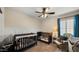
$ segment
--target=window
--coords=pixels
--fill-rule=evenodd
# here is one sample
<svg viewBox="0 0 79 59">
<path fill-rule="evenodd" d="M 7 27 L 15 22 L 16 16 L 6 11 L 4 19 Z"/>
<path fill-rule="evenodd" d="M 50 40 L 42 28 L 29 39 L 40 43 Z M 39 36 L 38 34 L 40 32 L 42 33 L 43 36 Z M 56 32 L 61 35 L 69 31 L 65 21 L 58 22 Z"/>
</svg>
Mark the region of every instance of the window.
<svg viewBox="0 0 79 59">
<path fill-rule="evenodd" d="M 74 18 L 73 17 L 69 17 L 67 18 L 62 18 L 60 21 L 60 35 L 63 35 L 65 33 L 71 33 L 73 36 L 73 30 L 74 24 L 73 26 Z"/>
</svg>

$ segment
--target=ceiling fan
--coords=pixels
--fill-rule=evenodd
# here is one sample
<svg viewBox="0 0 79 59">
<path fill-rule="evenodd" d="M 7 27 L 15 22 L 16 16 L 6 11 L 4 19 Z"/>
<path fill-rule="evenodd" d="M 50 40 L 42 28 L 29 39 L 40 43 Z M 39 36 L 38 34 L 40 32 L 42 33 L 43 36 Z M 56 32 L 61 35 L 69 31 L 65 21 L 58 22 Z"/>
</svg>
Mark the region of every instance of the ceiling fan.
<svg viewBox="0 0 79 59">
<path fill-rule="evenodd" d="M 50 15 L 55 14 L 55 12 L 48 12 L 49 8 L 47 7 L 43 7 L 41 12 L 39 11 L 35 11 L 35 13 L 40 13 L 41 15 L 37 17 L 47 18 L 49 14 Z"/>
<path fill-rule="evenodd" d="M 0 12 L 2 15 L 2 11 L 0 7 Z"/>
</svg>

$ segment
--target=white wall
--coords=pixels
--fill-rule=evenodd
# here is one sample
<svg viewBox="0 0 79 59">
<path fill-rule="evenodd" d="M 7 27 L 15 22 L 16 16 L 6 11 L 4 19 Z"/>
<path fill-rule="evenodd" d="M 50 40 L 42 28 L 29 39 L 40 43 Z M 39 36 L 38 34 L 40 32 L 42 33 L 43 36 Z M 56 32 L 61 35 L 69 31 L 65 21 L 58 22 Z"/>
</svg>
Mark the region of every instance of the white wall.
<svg viewBox="0 0 79 59">
<path fill-rule="evenodd" d="M 27 33 L 40 31 L 40 21 L 36 19 L 25 14 L 21 12 L 7 8 L 5 8 L 5 23 L 4 21 L 5 27 L 5 33 L 8 34 L 21 33 Z"/>
<path fill-rule="evenodd" d="M 58 36 L 57 25 L 57 17 L 53 17 L 51 20 L 51 18 L 47 19 L 42 22 L 42 31 L 45 32 L 52 32 L 53 36 L 57 36 L 56 37 Z"/>
<path fill-rule="evenodd" d="M 2 35 L 4 30 L 4 8 L 1 8 L 2 12 L 2 15 L 0 12 L 0 35 Z"/>
<path fill-rule="evenodd" d="M 51 19 L 46 19 L 46 20 L 42 22 L 42 31 L 51 32 L 53 32 L 53 28 L 57 26 L 57 19 L 58 18 L 54 17 Z"/>
</svg>

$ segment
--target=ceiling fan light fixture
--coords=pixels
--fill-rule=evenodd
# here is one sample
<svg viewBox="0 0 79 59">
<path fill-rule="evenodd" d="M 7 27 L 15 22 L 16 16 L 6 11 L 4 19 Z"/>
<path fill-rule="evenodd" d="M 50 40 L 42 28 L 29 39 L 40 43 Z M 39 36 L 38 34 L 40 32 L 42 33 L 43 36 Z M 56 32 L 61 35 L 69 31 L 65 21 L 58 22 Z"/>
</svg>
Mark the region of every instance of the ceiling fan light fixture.
<svg viewBox="0 0 79 59">
<path fill-rule="evenodd" d="M 47 16 L 47 14 L 43 15 L 41 15 L 42 18 L 46 18 Z"/>
<path fill-rule="evenodd" d="M 47 14 L 44 15 L 46 19 L 47 15 Z"/>
<path fill-rule="evenodd" d="M 48 12 L 49 7 L 48 9 L 47 7 L 46 12 Z"/>
</svg>

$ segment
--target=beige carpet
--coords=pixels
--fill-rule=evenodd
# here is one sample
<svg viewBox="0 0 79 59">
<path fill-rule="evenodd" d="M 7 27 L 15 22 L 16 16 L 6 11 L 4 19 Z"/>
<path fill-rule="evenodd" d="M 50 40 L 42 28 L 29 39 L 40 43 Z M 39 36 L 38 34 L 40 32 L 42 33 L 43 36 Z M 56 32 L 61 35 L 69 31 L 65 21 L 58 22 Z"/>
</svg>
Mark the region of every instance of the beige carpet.
<svg viewBox="0 0 79 59">
<path fill-rule="evenodd" d="M 37 45 L 36 45 L 31 48 L 28 48 L 30 49 L 23 51 L 26 52 L 61 52 L 60 49 L 58 49 L 56 45 L 52 43 L 50 44 L 48 44 L 38 41 Z"/>
</svg>

